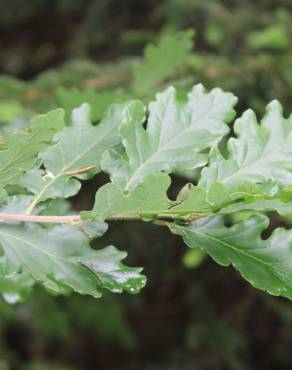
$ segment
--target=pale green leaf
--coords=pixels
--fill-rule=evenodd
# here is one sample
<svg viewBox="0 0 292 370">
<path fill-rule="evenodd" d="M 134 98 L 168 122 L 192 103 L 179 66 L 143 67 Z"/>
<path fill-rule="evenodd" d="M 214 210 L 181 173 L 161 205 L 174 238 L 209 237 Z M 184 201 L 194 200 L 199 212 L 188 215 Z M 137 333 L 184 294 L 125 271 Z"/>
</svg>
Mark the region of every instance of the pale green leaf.
<svg viewBox="0 0 292 370">
<path fill-rule="evenodd" d="M 256 192 L 246 193 L 250 188 L 245 187 L 245 189 L 241 186 L 241 191 L 233 194 L 238 197 L 237 201 L 228 205 L 220 210 L 220 214 L 231 214 L 244 211 L 251 212 L 251 211 L 263 213 L 274 211 L 285 217 L 292 217 L 292 189 L 289 187 L 285 188 L 280 191 L 278 186 L 274 184 L 269 190 L 268 185 L 261 187 L 257 186 L 251 189 Z M 264 190 L 269 192 L 268 194 L 264 192 Z M 256 189 L 260 190 L 257 193 L 256 190 Z M 276 194 L 272 193 L 276 190 Z"/>
<path fill-rule="evenodd" d="M 53 199 L 49 201 L 47 201 L 46 206 L 43 212 L 41 213 L 44 215 L 56 215 L 61 216 L 65 215 L 72 214 L 72 210 L 70 202 L 66 199 L 59 198 L 57 199 Z M 27 208 L 26 206 L 25 210 Z"/>
<path fill-rule="evenodd" d="M 172 207 L 170 211 L 174 214 L 181 215 L 189 216 L 189 218 L 201 216 L 210 214 L 214 213 L 223 207 L 229 204 L 231 200 L 230 195 L 227 189 L 221 184 L 217 182 L 214 182 L 208 191 L 200 186 L 193 186 L 192 184 L 188 184 L 182 189 L 178 195 L 177 200 L 178 204 Z"/>
<path fill-rule="evenodd" d="M 219 214 L 234 214 L 234 213 L 247 211 L 248 212 L 255 211 L 253 212 L 265 213 L 274 211 L 285 217 L 292 216 L 292 202 L 285 202 L 280 199 L 274 198 L 276 199 L 269 199 L 257 200 L 250 202 L 237 202 L 221 209 Z"/>
<path fill-rule="evenodd" d="M 93 210 L 89 212 L 82 212 L 80 216 L 85 217 L 96 218 L 103 220 L 112 217 L 118 218 L 145 217 L 150 217 L 166 211 L 170 207 L 172 203 L 167 197 L 166 192 L 170 185 L 170 177 L 164 174 L 154 174 L 148 176 L 143 183 L 137 186 L 132 192 L 125 194 L 117 184 L 109 183 L 101 187 L 96 194 Z"/>
<path fill-rule="evenodd" d="M 39 155 L 41 162 L 45 169 L 34 169 L 26 174 L 22 179 L 21 183 L 36 196 L 33 201 L 34 205 L 41 201 L 49 198 L 66 197 L 72 196 L 79 191 L 81 184 L 76 178 L 89 178 L 100 171 L 100 163 L 103 152 L 118 143 L 120 139 L 118 132 L 118 127 L 123 119 L 123 113 L 124 109 L 122 105 L 115 105 L 110 108 L 104 118 L 99 125 L 93 126 L 89 120 L 90 110 L 88 104 L 84 104 L 79 108 L 74 110 L 72 116 L 72 124 L 62 130 L 55 136 L 53 145 Z"/>
<path fill-rule="evenodd" d="M 282 115 L 282 107 L 276 100 L 268 105 L 266 115 L 259 125 L 254 114 L 251 110 L 246 111 L 241 118 L 237 119 L 234 126 L 234 131 L 238 138 L 231 138 L 228 143 L 229 155 L 226 160 L 219 152 L 214 153 L 210 161 L 210 165 L 202 171 L 201 186 L 210 187 L 215 180 L 219 181 L 229 189 L 234 191 L 243 181 L 249 181 L 255 183 L 264 183 L 268 180 L 272 180 L 284 185 L 292 184 L 292 117 L 284 119 Z"/>
<path fill-rule="evenodd" d="M 219 89 L 214 89 L 207 94 L 202 85 L 196 85 L 189 94 L 187 102 L 182 104 L 177 101 L 175 89 L 170 87 L 162 93 L 158 94 L 155 102 L 150 103 L 146 129 L 144 129 L 145 114 L 143 105 L 136 101 L 128 105 L 126 119 L 120 127 L 122 146 L 108 152 L 103 158 L 103 169 L 110 173 L 112 180 L 126 190 L 133 190 L 148 174 L 162 171 L 169 172 L 196 168 L 205 164 L 207 155 L 200 153 L 216 146 L 223 136 L 227 134 L 229 129 L 226 123 L 230 121 L 234 115 L 233 107 L 237 100 L 232 94 L 226 93 Z"/>
<path fill-rule="evenodd" d="M 247 42 L 248 46 L 254 49 L 280 49 L 278 50 L 288 49 L 290 45 L 290 41 L 289 36 L 286 29 L 285 29 L 284 25 L 280 24 L 274 24 L 274 21 L 272 25 L 262 30 L 254 31 L 249 34 L 247 38 Z"/>
<path fill-rule="evenodd" d="M 86 221 L 74 226 L 66 225 L 56 225 L 45 228 L 35 224 L 13 222 L 0 224 L 0 292 L 15 294 L 25 294 L 34 282 L 42 283 L 46 288 L 57 294 L 69 292 L 73 290 L 82 294 L 89 294 L 96 297 L 100 295 L 96 287 L 108 289 L 115 292 L 127 291 L 134 294 L 145 285 L 145 277 L 139 274 L 142 269 L 126 267 L 120 261 L 126 257 L 126 252 L 121 252 L 112 246 L 99 250 L 93 250 L 90 246 L 90 239 L 100 237 L 107 229 L 107 225 L 101 222 L 91 221 Z M 23 213 L 33 197 L 26 195 L 11 196 L 1 208 L 1 213 Z M 34 208 L 34 214 L 44 213 L 44 205 Z M 25 274 L 25 280 L 21 276 Z M 1 280 L 3 287 L 1 291 Z"/>
<path fill-rule="evenodd" d="M 191 185 L 187 185 L 188 189 L 184 188 L 181 191 L 178 196 L 178 204 L 172 207 L 171 210 L 172 214 L 188 215 L 196 213 L 197 214 L 207 214 L 212 213 L 211 206 L 207 200 L 207 194 L 206 190 L 199 186 L 195 186 Z"/>
<path fill-rule="evenodd" d="M 279 195 L 281 193 L 283 197 L 284 194 L 288 195 L 288 188 L 285 190 L 281 184 L 276 181 L 268 180 L 261 183 L 255 183 L 248 181 L 243 181 L 235 190 L 230 193 L 230 197 L 234 200 L 240 199 L 244 199 L 248 201 L 258 199 L 269 199 Z"/>
<path fill-rule="evenodd" d="M 120 91 L 104 91 L 100 92 L 90 88 L 80 90 L 75 88 L 69 89 L 59 88 L 57 92 L 57 97 L 65 111 L 70 116 L 73 109 L 79 106 L 83 103 L 88 103 L 91 107 L 91 120 L 95 122 L 99 120 L 104 114 L 106 110 L 111 104 L 121 102 L 126 100 L 126 95 Z"/>
<path fill-rule="evenodd" d="M 5 203 L 1 204 L 1 213 L 8 214 L 20 214 L 24 213 L 26 209 L 29 205 L 33 199 L 31 195 L 24 194 L 20 194 L 18 195 L 14 195 L 10 196 L 7 198 Z M 35 207 L 34 213 L 38 213 L 43 209 L 39 207 Z"/>
<path fill-rule="evenodd" d="M 36 168 L 27 172 L 21 179 L 19 183 L 37 197 L 37 203 L 44 200 L 48 199 L 61 198 L 67 198 L 72 196 L 78 193 L 82 184 L 76 179 L 64 173 L 59 176 L 55 176 L 53 173 L 43 169 Z"/>
<path fill-rule="evenodd" d="M 0 188 L 0 204 L 2 204 L 7 198 L 7 192 L 2 188 Z"/>
<path fill-rule="evenodd" d="M 147 93 L 165 79 L 173 74 L 181 63 L 183 63 L 190 54 L 190 51 L 193 45 L 193 30 L 188 30 L 186 31 L 174 34 L 163 34 L 157 46 L 151 44 L 147 45 L 144 51 L 144 60 L 140 62 L 135 63 L 133 67 L 133 72 L 134 76 L 133 87 L 134 91 L 141 93 Z"/>
<path fill-rule="evenodd" d="M 39 115 L 32 118 L 30 128 L 24 131 L 15 130 L 5 136 L 5 148 L 0 151 L 0 186 L 12 185 L 16 184 L 23 173 L 33 167 L 37 162 L 37 156 L 39 152 L 45 150 L 55 133 L 64 126 L 64 112 L 62 109 L 58 109 L 45 114 Z"/>
<path fill-rule="evenodd" d="M 9 123 L 15 118 L 19 116 L 23 113 L 23 109 L 21 105 L 17 102 L 12 100 L 7 100 L 5 101 L 1 101 L 0 104 L 0 122 L 3 123 Z"/>
</svg>

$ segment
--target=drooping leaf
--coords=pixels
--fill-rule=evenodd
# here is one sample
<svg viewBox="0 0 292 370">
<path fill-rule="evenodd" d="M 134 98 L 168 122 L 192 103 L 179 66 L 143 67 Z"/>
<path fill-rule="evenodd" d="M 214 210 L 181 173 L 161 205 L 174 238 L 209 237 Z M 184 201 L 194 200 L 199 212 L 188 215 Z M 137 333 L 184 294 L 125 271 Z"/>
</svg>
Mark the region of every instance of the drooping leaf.
<svg viewBox="0 0 292 370">
<path fill-rule="evenodd" d="M 115 247 L 110 246 L 100 250 L 94 250 L 90 248 L 87 238 L 77 227 L 66 225 L 58 225 L 47 230 L 37 225 L 8 224 L 0 226 L 0 244 L 1 248 L 0 265 L 0 274 L 3 278 L 16 276 L 20 273 L 25 272 L 49 289 L 56 293 L 62 293 L 67 292 L 69 288 L 81 294 L 89 294 L 98 298 L 100 294 L 97 290 L 97 286 L 116 292 L 127 291 L 133 293 L 138 292 L 145 284 L 145 277 L 139 274 L 142 269 L 125 267 L 120 261 L 126 257 L 126 252 L 119 252 Z"/>
<path fill-rule="evenodd" d="M 191 247 L 199 247 L 208 254 L 218 263 L 223 266 L 233 265 L 241 274 L 246 279 L 255 287 L 266 291 L 274 295 L 281 295 L 292 299 L 292 232 L 283 228 L 277 228 L 267 240 L 263 240 L 261 236 L 262 232 L 270 225 L 267 217 L 263 215 L 255 215 L 244 221 L 229 227 L 224 226 L 224 220 L 220 216 L 210 217 L 196 221 L 187 226 L 172 224 L 171 228 L 174 233 L 182 236 L 186 244 Z"/>
<path fill-rule="evenodd" d="M 127 291 L 134 294 L 145 285 L 145 277 L 139 274 L 142 269 L 126 267 L 120 261 L 126 257 L 126 252 L 120 252 L 113 245 L 100 250 L 93 250 L 90 246 L 90 240 L 101 236 L 107 229 L 107 225 L 102 222 L 88 220 L 77 225 L 56 225 L 45 228 L 36 224 L 29 224 L 12 222 L 0 224 L 0 292 L 7 294 L 12 294 L 11 301 L 19 293 L 19 299 L 30 290 L 31 286 L 36 282 L 40 282 L 47 288 L 56 293 L 66 293 L 73 290 L 82 294 L 89 294 L 96 297 L 101 296 L 96 287 L 105 288 L 116 292 Z M 23 213 L 31 201 L 32 196 L 26 195 L 11 196 L 1 208 L 1 213 Z M 44 205 L 34 207 L 34 214 L 44 214 Z"/>
<path fill-rule="evenodd" d="M 120 127 L 121 140 L 124 146 L 108 151 L 103 160 L 103 168 L 110 173 L 112 180 L 126 190 L 133 190 L 148 174 L 163 171 L 168 172 L 195 168 L 205 164 L 207 155 L 200 152 L 215 147 L 228 130 L 226 123 L 230 121 L 234 114 L 233 107 L 237 100 L 232 94 L 226 93 L 219 89 L 215 89 L 208 93 L 204 89 L 202 85 L 196 85 L 188 95 L 188 101 L 184 104 L 179 103 L 176 98 L 175 88 L 169 88 L 165 91 L 157 95 L 157 100 L 149 104 L 149 114 L 146 130 L 143 126 L 145 115 L 143 104 L 135 102 L 128 106 L 127 119 Z"/>
<path fill-rule="evenodd" d="M 42 163 L 46 169 L 34 169 L 26 174 L 22 179 L 21 183 L 35 195 L 34 204 L 49 198 L 64 197 L 68 197 L 77 193 L 80 188 L 80 182 L 75 178 L 88 178 L 100 171 L 100 167 L 101 157 L 104 151 L 119 142 L 118 126 L 123 119 L 123 115 L 124 109 L 122 105 L 115 105 L 110 108 L 104 118 L 99 125 L 93 126 L 89 121 L 90 111 L 88 105 L 84 104 L 79 108 L 74 110 L 72 116 L 72 124 L 59 132 L 54 139 L 53 145 L 39 155 Z"/>
<path fill-rule="evenodd" d="M 255 183 L 263 183 L 270 179 L 278 182 L 283 185 L 288 185 L 292 183 L 292 117 L 284 119 L 282 115 L 282 107 L 277 101 L 273 101 L 268 106 L 266 115 L 260 124 L 258 124 L 254 113 L 250 110 L 246 111 L 241 118 L 237 119 L 234 126 L 234 131 L 238 138 L 231 138 L 228 143 L 229 155 L 227 160 L 217 151 L 211 159 L 209 167 L 203 169 L 200 184 L 208 188 L 216 180 L 232 190 L 236 189 L 242 182 L 247 181 Z"/>
<path fill-rule="evenodd" d="M 38 115 L 32 118 L 30 128 L 24 131 L 15 130 L 5 136 L 5 145 L 4 149 L 0 150 L 0 186 L 12 185 L 16 184 L 23 173 L 36 165 L 38 152 L 45 150 L 48 145 L 57 131 L 61 129 L 64 125 L 64 111 L 61 109 L 57 109 L 46 114 Z"/>
</svg>

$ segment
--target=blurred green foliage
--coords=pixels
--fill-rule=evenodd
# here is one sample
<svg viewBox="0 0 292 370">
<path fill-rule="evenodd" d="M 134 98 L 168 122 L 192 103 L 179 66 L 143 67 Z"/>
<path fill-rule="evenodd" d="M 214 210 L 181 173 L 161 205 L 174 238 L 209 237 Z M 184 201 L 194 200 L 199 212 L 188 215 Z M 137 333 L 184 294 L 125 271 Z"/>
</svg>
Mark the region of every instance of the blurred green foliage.
<svg viewBox="0 0 292 370">
<path fill-rule="evenodd" d="M 26 126 L 28 117 L 37 112 L 43 112 L 57 105 L 64 107 L 69 115 L 72 107 L 89 100 L 93 108 L 92 117 L 96 123 L 109 103 L 138 97 L 148 101 L 159 88 L 173 83 L 179 90 L 183 100 L 185 90 L 195 82 L 202 82 L 208 87 L 220 86 L 240 97 L 239 112 L 249 107 L 260 113 L 271 99 L 278 98 L 287 109 L 292 105 L 292 2 L 287 0 L 146 0 L 142 2 L 135 0 L 73 0 L 0 0 L 0 70 L 0 121 L 3 132 L 7 126 L 16 128 Z M 186 253 L 178 239 L 169 237 L 153 225 L 151 231 L 143 225 L 126 225 L 122 223 L 115 226 L 111 236 L 104 236 L 104 243 L 124 240 L 125 245 L 136 246 L 130 253 L 133 263 L 146 266 L 145 271 L 149 278 L 149 285 L 139 297 L 107 297 L 99 301 L 77 296 L 62 298 L 49 296 L 40 291 L 33 294 L 25 304 L 12 306 L 0 301 L 0 369 L 49 370 L 98 369 L 117 370 L 206 370 L 245 369 L 286 370 L 292 368 L 291 348 L 292 342 L 292 303 L 257 293 L 236 277 L 235 272 L 217 269 L 214 264 L 195 249 Z M 77 209 L 86 208 L 96 186 L 89 183 L 78 199 L 73 199 L 72 204 Z M 105 180 L 97 177 L 96 181 L 99 185 Z"/>
<path fill-rule="evenodd" d="M 64 41 L 66 47 L 74 43 L 74 52 L 59 57 L 58 63 L 65 63 L 62 67 L 47 71 L 26 83 L 10 78 L 1 78 L 0 83 L 0 98 L 6 100 L 15 99 L 27 106 L 37 105 L 38 111 L 47 109 L 49 100 L 52 105 L 57 103 L 52 98 L 59 87 L 73 88 L 71 100 L 75 102 L 80 100 L 78 89 L 89 89 L 85 95 L 92 101 L 93 91 L 102 92 L 101 99 L 105 103 L 110 100 L 108 91 L 112 92 L 112 100 L 119 100 L 121 88 L 126 93 L 145 95 L 149 94 L 158 81 L 171 82 L 186 89 L 192 84 L 199 81 L 210 87 L 219 86 L 240 96 L 242 110 L 249 106 L 261 113 L 268 101 L 277 98 L 287 107 L 292 101 L 292 80 L 290 72 L 292 65 L 292 50 L 291 41 L 292 33 L 291 20 L 292 4 L 288 1 L 245 1 L 165 0 L 161 2 L 146 1 L 140 6 L 129 0 L 122 5 L 116 1 L 100 1 L 86 3 L 65 1 L 52 2 L 51 9 L 53 16 L 78 14 L 83 24 L 69 25 L 74 31 L 70 40 Z M 192 53 L 186 53 L 191 48 L 190 39 L 187 33 L 169 41 L 169 35 L 182 28 L 195 29 L 196 35 Z M 161 43 L 160 54 L 155 54 L 155 48 L 149 44 L 146 49 L 144 66 L 136 63 L 133 54 L 141 53 L 146 42 Z M 110 59 L 118 58 L 118 63 L 89 63 L 87 58 L 97 60 L 107 59 L 107 49 L 103 49 L 105 44 L 111 49 Z M 1 60 L 5 54 L 5 48 L 0 58 L 3 71 L 12 71 L 10 61 Z M 34 11 L 45 12 L 49 3 L 45 1 Z M 32 66 L 30 61 L 28 69 L 24 64 L 19 75 L 27 75 Z M 86 40 L 86 45 L 75 43 L 74 36 Z M 12 54 L 22 63 L 24 59 L 15 49 Z M 48 56 L 45 66 L 57 65 L 55 61 L 51 64 Z M 79 33 L 82 28 L 88 29 L 88 33 Z M 35 50 L 31 49 L 30 55 L 35 58 Z M 32 11 L 27 19 L 35 19 Z M 92 53 L 91 42 L 97 49 Z M 40 47 L 44 43 L 43 39 L 39 41 Z M 57 52 L 64 49 L 57 46 Z M 150 65 L 151 59 L 156 62 Z M 6 50 L 11 50 L 14 44 Z"/>
</svg>

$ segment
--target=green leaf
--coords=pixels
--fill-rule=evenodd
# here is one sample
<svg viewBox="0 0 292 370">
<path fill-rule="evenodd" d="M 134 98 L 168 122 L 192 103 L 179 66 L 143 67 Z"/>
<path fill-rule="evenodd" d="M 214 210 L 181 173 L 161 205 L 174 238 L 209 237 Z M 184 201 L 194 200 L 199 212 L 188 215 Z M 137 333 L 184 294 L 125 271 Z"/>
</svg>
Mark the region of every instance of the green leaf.
<svg viewBox="0 0 292 370">
<path fill-rule="evenodd" d="M 188 250 L 183 257 L 183 263 L 185 267 L 190 268 L 196 268 L 200 266 L 204 260 L 206 256 L 206 255 L 201 249 L 197 248 L 193 248 L 189 250 Z"/>
<path fill-rule="evenodd" d="M 5 136 L 5 148 L 0 151 L 0 186 L 12 185 L 16 184 L 23 173 L 33 167 L 37 162 L 37 155 L 47 147 L 55 133 L 64 126 L 64 111 L 61 109 L 57 109 L 46 114 L 38 115 L 32 118 L 30 128 L 24 131 L 13 131 Z"/>
<path fill-rule="evenodd" d="M 234 131 L 238 138 L 230 138 L 228 142 L 229 155 L 226 160 L 218 151 L 214 151 L 209 167 L 203 169 L 200 184 L 204 187 L 210 187 L 215 180 L 219 181 L 229 189 L 234 190 L 244 181 L 249 181 L 255 183 L 264 183 L 268 180 L 274 180 L 285 186 L 292 183 L 292 117 L 284 119 L 282 115 L 282 107 L 276 100 L 268 105 L 266 115 L 260 124 L 258 124 L 254 112 L 250 110 L 246 111 L 241 118 L 236 120 L 234 127 Z"/>
<path fill-rule="evenodd" d="M 221 184 L 217 182 L 214 182 L 208 191 L 200 186 L 193 186 L 192 184 L 188 184 L 182 189 L 178 195 L 176 203 L 168 212 L 179 217 L 184 216 L 188 216 L 189 220 L 215 213 L 217 211 L 227 205 L 231 202 L 230 195 L 225 187 Z"/>
<path fill-rule="evenodd" d="M 268 199 L 258 200 L 250 202 L 239 202 L 229 205 L 225 207 L 220 210 L 220 214 L 234 214 L 234 213 L 247 211 L 248 212 L 252 211 L 256 212 L 263 213 L 274 211 L 285 217 L 292 216 L 292 202 L 285 202 L 280 199 L 274 198 L 276 199 Z"/>
<path fill-rule="evenodd" d="M 218 263 L 223 266 L 227 266 L 231 264 L 240 272 L 243 277 L 255 287 L 266 291 L 274 295 L 281 295 L 292 299 L 292 232 L 283 228 L 277 228 L 267 240 L 263 240 L 261 237 L 262 232 L 269 226 L 269 221 L 267 217 L 263 215 L 255 215 L 248 219 L 230 227 L 224 226 L 223 218 L 219 216 L 202 219 L 194 222 L 187 226 L 172 224 L 171 229 L 174 233 L 182 236 L 186 244 L 191 247 L 199 247 L 208 254 Z"/>
<path fill-rule="evenodd" d="M 233 214 L 239 212 L 268 212 L 275 211 L 284 217 L 292 215 L 292 188 L 282 188 L 279 184 L 271 181 L 261 184 L 255 184 L 248 182 L 243 183 L 233 192 L 229 192 L 227 188 L 219 182 L 215 181 L 208 190 L 199 185 L 195 186 L 189 184 L 179 193 L 177 200 L 179 203 L 171 208 L 171 213 L 179 215 L 184 213 L 190 217 L 203 216 L 210 215 L 215 213 L 226 214 Z"/>
<path fill-rule="evenodd" d="M 148 174 L 162 171 L 167 172 L 196 168 L 205 164 L 207 155 L 200 152 L 215 147 L 224 135 L 228 133 L 226 122 L 230 121 L 234 115 L 233 107 L 237 100 L 232 94 L 226 93 L 219 89 L 213 89 L 210 93 L 206 93 L 202 85 L 196 85 L 188 95 L 188 101 L 184 104 L 179 103 L 176 98 L 175 88 L 169 88 L 165 91 L 157 95 L 157 100 L 149 104 L 149 115 L 146 129 L 144 129 L 145 114 L 143 105 L 138 102 L 133 102 L 127 106 L 127 118 L 120 127 L 121 138 L 123 147 L 119 147 L 107 152 L 103 159 L 103 169 L 110 173 L 112 180 L 122 188 L 129 191 L 135 188 Z"/>
<path fill-rule="evenodd" d="M 23 109 L 21 105 L 17 102 L 12 100 L 8 100 L 6 101 L 1 101 L 0 104 L 0 122 L 5 124 L 9 123 L 15 118 L 19 116 L 23 113 Z"/>
<path fill-rule="evenodd" d="M 96 219 L 100 220 L 111 219 L 136 219 L 141 218 L 145 220 L 158 219 L 166 219 L 170 218 L 175 219 L 183 219 L 190 220 L 215 213 L 219 208 L 224 207 L 224 202 L 230 199 L 224 197 L 226 189 L 215 182 L 209 192 L 199 186 L 195 186 L 188 184 L 181 190 L 177 197 L 176 201 L 171 201 L 166 194 L 172 180 L 168 175 L 160 173 L 148 175 L 143 182 L 130 192 L 126 192 L 118 185 L 113 183 L 109 183 L 103 186 L 96 192 L 95 203 L 92 211 L 82 211 L 80 216 L 84 219 Z M 217 191 L 221 198 L 214 200 Z M 227 207 L 222 209 L 228 209 Z"/>
<path fill-rule="evenodd" d="M 170 177 L 164 174 L 152 174 L 147 177 L 144 182 L 136 187 L 132 192 L 125 194 L 118 184 L 109 183 L 101 187 L 96 194 L 93 210 L 89 212 L 82 212 L 81 216 L 85 218 L 96 218 L 100 220 L 104 220 L 111 217 L 121 218 L 140 217 L 151 218 L 151 215 L 156 215 L 165 211 L 170 207 L 172 203 L 167 197 L 166 192 L 170 185 Z"/>
<path fill-rule="evenodd" d="M 220 214 L 231 214 L 244 211 L 251 212 L 251 211 L 264 213 L 274 211 L 285 217 L 292 217 L 292 189 L 289 187 L 285 188 L 280 192 L 278 186 L 274 184 L 270 189 L 273 193 L 273 189 L 278 190 L 275 194 L 268 194 L 263 192 L 264 188 L 267 192 L 269 190 L 267 185 L 263 188 L 253 187 L 253 191 L 254 190 L 258 189 L 258 192 L 250 193 L 244 192 L 241 186 L 241 192 L 234 193 L 238 198 L 240 194 L 241 195 L 239 199 L 234 203 L 227 205 L 220 210 Z"/>
<path fill-rule="evenodd" d="M 188 184 L 187 187 L 182 189 L 177 198 L 178 204 L 171 208 L 171 212 L 174 214 L 187 215 L 194 214 L 200 214 L 202 215 L 212 213 L 211 205 L 207 202 L 207 194 L 206 190 L 199 186 L 193 186 L 192 184 Z"/>
<path fill-rule="evenodd" d="M 182 188 L 177 197 L 176 201 L 171 201 L 166 194 L 172 180 L 168 175 L 160 173 L 148 175 L 135 189 L 130 192 L 126 192 L 118 185 L 113 183 L 109 183 L 103 186 L 96 192 L 95 203 L 92 211 L 82 211 L 80 216 L 84 219 L 96 219 L 100 220 L 113 219 L 136 219 L 141 218 L 147 220 L 169 218 L 177 219 L 181 218 L 190 220 L 213 214 L 221 209 L 221 213 L 231 213 L 227 210 L 240 203 L 233 204 L 225 187 L 219 183 L 215 182 L 208 192 L 200 186 L 195 186 L 188 184 Z"/>
<path fill-rule="evenodd" d="M 53 215 L 62 216 L 67 214 L 72 214 L 72 211 L 70 202 L 66 199 L 59 198 L 57 199 L 53 199 L 47 202 L 44 211 L 42 211 L 42 215 Z"/>
<path fill-rule="evenodd" d="M 183 63 L 190 54 L 190 51 L 193 45 L 193 38 L 194 34 L 193 30 L 189 30 L 174 34 L 163 34 L 157 46 L 150 44 L 147 45 L 144 51 L 144 60 L 133 65 L 133 73 L 134 77 L 133 86 L 133 90 L 142 93 L 147 93 L 165 79 L 173 74 L 179 65 Z"/>
<path fill-rule="evenodd" d="M 102 155 L 105 150 L 117 144 L 120 139 L 117 128 L 123 119 L 124 109 L 122 105 L 116 105 L 111 107 L 99 125 L 94 126 L 89 122 L 90 110 L 88 104 L 84 104 L 79 108 L 74 110 L 72 116 L 72 124 L 62 130 L 55 136 L 53 145 L 39 155 L 42 165 L 45 166 L 45 170 L 39 169 L 34 169 L 26 174 L 21 180 L 21 184 L 31 191 L 35 196 L 32 206 L 48 198 L 65 197 L 73 196 L 79 191 L 81 184 L 76 178 L 82 179 L 89 178 L 100 171 L 100 164 Z"/>
<path fill-rule="evenodd" d="M 86 221 L 74 226 L 66 225 L 51 225 L 47 229 L 36 224 L 10 223 L 0 225 L 0 292 L 13 295 L 5 297 L 11 300 L 21 298 L 30 291 L 30 287 L 36 282 L 42 283 L 46 288 L 55 293 L 67 293 L 73 290 L 82 294 L 89 294 L 95 297 L 101 296 L 96 287 L 104 288 L 114 292 L 127 291 L 131 293 L 135 293 L 144 286 L 146 281 L 145 277 L 139 274 L 141 268 L 131 268 L 123 265 L 121 261 L 128 254 L 118 251 L 115 247 L 110 246 L 100 250 L 93 250 L 90 246 L 90 240 L 102 236 L 108 228 L 104 222 Z M 1 208 L 1 213 L 23 213 L 31 201 L 31 196 L 26 195 L 11 196 Z M 34 208 L 34 214 L 44 213 L 44 205 Z"/>
<path fill-rule="evenodd" d="M 0 204 L 2 204 L 7 198 L 7 192 L 3 189 L 0 188 Z"/>
<path fill-rule="evenodd" d="M 222 184 L 218 182 L 214 182 L 207 193 L 207 202 L 209 203 L 213 210 L 215 210 L 219 209 L 224 205 L 230 202 L 230 195 L 226 187 L 222 185 Z"/>
<path fill-rule="evenodd" d="M 289 192 L 288 188 L 285 190 L 282 185 L 276 181 L 268 180 L 262 183 L 253 183 L 249 181 L 244 181 L 237 187 L 235 191 L 230 194 L 232 200 L 243 199 L 247 201 L 252 201 L 256 199 L 269 199 L 279 195 L 280 193 L 287 196 Z"/>
<path fill-rule="evenodd" d="M 259 49 L 265 48 L 268 49 L 277 49 L 281 50 L 289 48 L 290 44 L 289 37 L 287 31 L 283 25 L 277 24 L 266 28 L 260 31 L 254 31 L 249 34 L 247 38 L 247 42 L 250 48 Z"/>
<path fill-rule="evenodd" d="M 24 213 L 27 207 L 28 207 L 32 200 L 32 196 L 25 194 L 18 194 L 20 195 L 15 195 L 9 196 L 4 204 L 1 204 L 1 213 L 10 214 L 20 214 Z M 34 213 L 39 213 L 42 209 L 39 205 L 34 211 Z"/>
<path fill-rule="evenodd" d="M 121 102 L 126 99 L 125 95 L 120 91 L 106 91 L 98 92 L 94 89 L 90 88 L 79 90 L 75 88 L 69 90 L 69 89 L 60 88 L 57 92 L 57 97 L 65 111 L 70 115 L 74 108 L 79 106 L 83 103 L 88 103 L 91 107 L 91 120 L 95 122 L 99 120 L 104 114 L 106 110 L 111 104 Z"/>
<path fill-rule="evenodd" d="M 136 293 L 144 286 L 146 281 L 145 277 L 139 274 L 142 269 L 125 267 L 120 261 L 126 257 L 126 252 L 119 252 L 115 247 L 110 246 L 100 250 L 92 250 L 86 237 L 77 227 L 65 225 L 58 225 L 47 230 L 37 225 L 8 224 L 0 226 L 0 242 L 1 246 L 0 269 L 0 275 L 4 278 L 14 277 L 23 272 L 29 275 L 42 284 L 48 289 L 56 293 L 63 293 L 68 291 L 68 287 L 81 294 L 89 294 L 98 298 L 100 294 L 97 290 L 97 286 L 116 292 L 121 292 L 125 290 L 132 293 Z"/>
</svg>

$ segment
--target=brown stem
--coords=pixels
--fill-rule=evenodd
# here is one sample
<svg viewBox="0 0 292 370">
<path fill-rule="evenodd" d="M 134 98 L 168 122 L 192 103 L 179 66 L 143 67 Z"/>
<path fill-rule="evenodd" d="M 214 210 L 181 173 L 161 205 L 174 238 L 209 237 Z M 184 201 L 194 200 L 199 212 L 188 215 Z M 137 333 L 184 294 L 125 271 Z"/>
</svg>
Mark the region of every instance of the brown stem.
<svg viewBox="0 0 292 370">
<path fill-rule="evenodd" d="M 54 216 L 35 215 L 17 214 L 10 214 L 0 213 L 0 221 L 9 221 L 28 222 L 49 223 L 70 223 L 79 222 L 81 219 L 79 215 Z"/>
<path fill-rule="evenodd" d="M 49 216 L 40 215 L 22 214 L 12 214 L 0 213 L 0 222 L 3 221 L 27 222 L 42 223 L 77 223 L 83 220 L 81 218 L 79 215 L 53 216 L 55 215 Z M 117 214 L 117 215 L 108 218 L 107 221 L 114 220 L 139 220 L 141 219 L 138 214 L 134 214 L 122 215 Z"/>
<path fill-rule="evenodd" d="M 0 222 L 10 221 L 21 222 L 46 223 L 78 223 L 82 220 L 80 215 L 67 215 L 63 216 L 47 215 L 49 216 L 43 215 L 20 214 L 0 213 Z M 157 214 L 155 219 L 153 221 L 157 224 L 168 226 L 170 222 L 179 219 L 188 223 L 196 219 L 207 216 L 202 214 L 192 214 L 196 217 L 181 218 L 177 215 Z M 105 221 L 124 220 L 142 220 L 141 215 L 132 213 L 134 214 L 118 214 L 108 217 Z M 189 216 L 193 215 L 191 214 Z"/>
<path fill-rule="evenodd" d="M 91 165 L 83 168 L 78 169 L 65 172 L 66 175 L 72 175 L 81 174 L 89 171 L 95 167 L 95 165 Z"/>
</svg>

